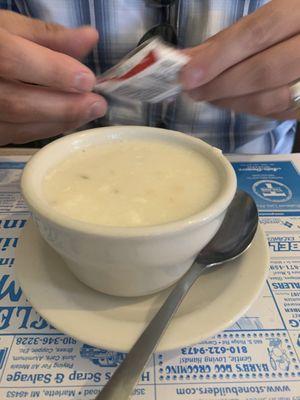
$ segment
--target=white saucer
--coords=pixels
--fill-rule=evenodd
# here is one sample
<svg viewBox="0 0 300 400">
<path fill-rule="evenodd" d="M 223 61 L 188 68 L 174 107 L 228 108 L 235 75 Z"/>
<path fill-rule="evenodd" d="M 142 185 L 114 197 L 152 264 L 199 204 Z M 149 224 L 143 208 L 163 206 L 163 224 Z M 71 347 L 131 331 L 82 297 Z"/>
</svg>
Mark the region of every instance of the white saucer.
<svg viewBox="0 0 300 400">
<path fill-rule="evenodd" d="M 62 260 L 41 238 L 31 219 L 26 225 L 17 249 L 15 269 L 21 286 L 28 299 L 39 314 L 60 331 L 65 333 L 87 344 L 113 350 L 128 351 L 163 301 L 170 289 L 151 296 L 135 298 L 123 298 L 105 295 L 91 289 L 76 279 L 67 268 Z M 194 285 L 169 327 L 158 347 L 159 351 L 172 349 L 196 343 L 228 327 L 244 314 L 256 299 L 265 282 L 269 265 L 269 256 L 268 247 L 261 227 L 260 226 L 250 249 L 237 260 L 220 269 L 208 271 Z"/>
</svg>

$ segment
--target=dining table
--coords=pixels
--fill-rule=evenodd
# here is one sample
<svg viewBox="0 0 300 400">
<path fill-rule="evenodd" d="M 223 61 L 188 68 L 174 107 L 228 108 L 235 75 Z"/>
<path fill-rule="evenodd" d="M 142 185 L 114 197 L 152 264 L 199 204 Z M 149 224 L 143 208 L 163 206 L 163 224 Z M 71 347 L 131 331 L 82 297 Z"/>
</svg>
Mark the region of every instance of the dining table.
<svg viewBox="0 0 300 400">
<path fill-rule="evenodd" d="M 132 395 L 132 399 L 151 400 L 198 400 L 202 399 L 247 400 L 300 400 L 300 154 L 255 155 L 233 154 L 227 155 L 236 173 L 238 188 L 247 191 L 255 200 L 259 213 L 260 227 L 266 241 L 260 245 L 268 254 L 267 275 L 261 288 L 254 294 L 241 315 L 237 313 L 230 323 L 212 336 L 166 351 L 157 350 L 151 357 Z M 39 313 L 25 294 L 16 274 L 16 265 L 22 266 L 30 254 L 17 251 L 25 238 L 23 234 L 31 215 L 22 197 L 20 186 L 20 180 L 24 166 L 37 149 L 8 147 L 0 149 L 0 399 L 78 399 L 93 399 L 110 378 L 124 358 L 124 350 L 98 346 L 66 333 L 46 320 L 43 312 Z M 225 311 L 217 298 L 225 293 L 217 293 L 210 300 L 215 312 L 208 317 L 217 321 Z M 235 276 L 235 283 L 238 297 L 233 297 L 231 306 L 245 295 L 242 284 L 243 276 Z M 248 268 L 253 268 L 263 262 L 260 250 L 255 250 L 248 261 Z M 190 317 L 184 329 L 188 333 L 202 329 Z M 121 329 L 111 332 L 111 336 L 126 335 Z M 200 302 L 197 306 L 197 312 L 210 305 Z M 223 289 L 230 300 L 230 291 L 224 282 Z M 254 283 L 257 274 L 248 271 Z M 101 329 L 93 335 L 98 336 L 101 345 Z M 197 288 L 201 291 L 201 277 Z M 37 277 L 29 276 L 33 283 Z M 74 324 L 80 324 L 81 320 L 74 320 Z M 48 291 L 44 286 L 45 297 Z"/>
</svg>

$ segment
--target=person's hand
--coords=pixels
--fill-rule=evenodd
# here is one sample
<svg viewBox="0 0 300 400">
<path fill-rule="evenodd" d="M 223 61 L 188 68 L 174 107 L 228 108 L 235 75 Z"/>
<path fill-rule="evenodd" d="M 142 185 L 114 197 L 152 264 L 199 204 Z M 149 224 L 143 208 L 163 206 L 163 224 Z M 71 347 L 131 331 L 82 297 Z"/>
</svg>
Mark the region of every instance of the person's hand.
<svg viewBox="0 0 300 400">
<path fill-rule="evenodd" d="M 98 37 L 97 31 L 89 27 L 70 29 L 32 19 L 7 11 L 1 10 L 0 15 L 0 145 L 12 143 L 23 143 L 37 139 L 53 136 L 75 129 L 105 114 L 106 110 L 106 103 L 104 99 L 91 91 L 95 83 L 95 75 L 77 59 L 82 59 L 92 48 L 97 43 Z"/>
<path fill-rule="evenodd" d="M 237 112 L 242 112 L 281 120 L 299 118 L 300 112 L 294 109 L 289 86 L 300 78 L 300 0 L 274 0 L 230 27 L 222 31 L 200 45 L 186 51 L 192 58 L 183 70 L 181 77 L 184 88 L 192 98 L 198 101 L 208 101 L 219 107 L 231 109 Z"/>
</svg>

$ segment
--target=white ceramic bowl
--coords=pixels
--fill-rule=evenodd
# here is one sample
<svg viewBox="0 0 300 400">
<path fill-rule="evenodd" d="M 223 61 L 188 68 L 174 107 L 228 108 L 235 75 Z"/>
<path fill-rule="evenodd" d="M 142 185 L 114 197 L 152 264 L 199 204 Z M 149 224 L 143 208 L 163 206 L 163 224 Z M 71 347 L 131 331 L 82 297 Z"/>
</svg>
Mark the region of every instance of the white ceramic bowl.
<svg viewBox="0 0 300 400">
<path fill-rule="evenodd" d="M 181 133 L 155 128 L 131 126 L 113 126 L 115 127 L 99 128 L 70 135 L 49 144 L 34 155 L 25 167 L 21 182 L 22 192 L 42 236 L 63 258 L 76 277 L 90 287 L 105 293 L 121 296 L 136 296 L 149 294 L 168 287 L 180 278 L 189 268 L 198 252 L 203 248 L 214 235 L 222 222 L 225 212 L 233 197 L 236 190 L 236 177 L 232 166 L 220 151 L 200 140 Z M 222 182 L 219 195 L 207 208 L 192 216 L 175 222 L 149 227 L 140 227 L 120 228 L 100 226 L 76 220 L 61 214 L 49 206 L 43 195 L 42 182 L 49 169 L 56 165 L 76 150 L 122 138 L 133 137 L 146 137 L 158 137 L 162 140 L 180 143 L 194 148 L 213 162 L 219 172 Z"/>
</svg>

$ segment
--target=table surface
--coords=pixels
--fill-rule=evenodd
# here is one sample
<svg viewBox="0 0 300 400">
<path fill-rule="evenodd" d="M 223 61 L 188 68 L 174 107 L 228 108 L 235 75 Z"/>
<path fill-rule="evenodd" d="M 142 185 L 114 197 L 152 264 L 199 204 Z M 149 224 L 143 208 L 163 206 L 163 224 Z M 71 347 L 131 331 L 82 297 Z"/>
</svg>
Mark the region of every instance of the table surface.
<svg viewBox="0 0 300 400">
<path fill-rule="evenodd" d="M 273 399 L 300 400 L 300 198 L 300 154 L 259 156 L 251 155 L 230 155 L 238 180 L 239 187 L 253 195 L 260 211 L 261 224 L 268 239 L 271 259 L 269 276 L 261 295 L 251 309 L 233 325 L 215 336 L 188 348 L 182 348 L 166 353 L 157 353 L 152 356 L 137 388 L 137 394 L 141 400 L 206 400 L 216 398 L 227 400 L 234 398 L 245 400 L 251 398 L 269 400 Z M 26 160 L 40 149 L 10 147 L 0 149 L 0 263 L 0 399 L 17 398 L 52 400 L 68 399 L 81 400 L 93 400 L 100 386 L 104 385 L 123 358 L 122 354 L 89 346 L 65 335 L 51 327 L 31 308 L 22 293 L 14 273 L 15 251 L 22 230 L 29 216 L 21 197 L 18 182 Z"/>
</svg>

